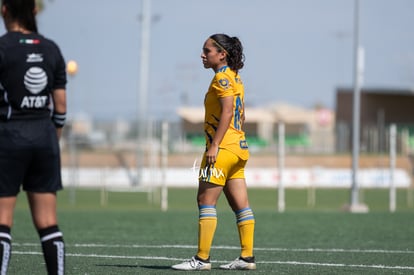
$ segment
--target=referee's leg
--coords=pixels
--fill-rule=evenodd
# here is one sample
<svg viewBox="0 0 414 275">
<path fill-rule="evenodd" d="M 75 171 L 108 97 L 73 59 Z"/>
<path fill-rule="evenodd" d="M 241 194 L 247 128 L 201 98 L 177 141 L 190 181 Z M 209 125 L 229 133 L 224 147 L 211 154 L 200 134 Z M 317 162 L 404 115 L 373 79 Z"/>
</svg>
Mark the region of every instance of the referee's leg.
<svg viewBox="0 0 414 275">
<path fill-rule="evenodd" d="M 41 193 L 27 192 L 29 202 L 31 210 L 33 222 L 38 231 L 46 264 L 48 273 L 50 275 L 64 275 L 65 251 L 62 231 L 60 232 L 57 221 L 56 208 L 56 193 Z"/>
<path fill-rule="evenodd" d="M 11 255 L 11 235 L 10 233 L 12 225 L 14 208 L 16 203 L 16 199 L 15 195 L 10 197 L 0 197 L 0 274 L 3 275 L 7 274 L 7 271 Z"/>
</svg>

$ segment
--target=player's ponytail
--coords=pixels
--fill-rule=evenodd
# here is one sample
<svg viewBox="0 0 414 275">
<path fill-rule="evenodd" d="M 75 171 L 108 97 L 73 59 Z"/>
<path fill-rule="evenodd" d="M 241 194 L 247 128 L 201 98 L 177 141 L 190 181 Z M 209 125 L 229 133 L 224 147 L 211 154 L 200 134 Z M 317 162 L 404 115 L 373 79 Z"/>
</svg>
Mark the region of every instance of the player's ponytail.
<svg viewBox="0 0 414 275">
<path fill-rule="evenodd" d="M 9 15 L 12 20 L 17 22 L 23 26 L 23 27 L 29 31 L 37 33 L 38 31 L 37 25 L 35 17 L 36 7 L 35 0 L 2 0 L 2 5 L 6 6 Z"/>
<path fill-rule="evenodd" d="M 215 34 L 209 37 L 214 41 L 216 45 L 219 52 L 223 51 L 227 53 L 227 62 L 229 67 L 237 73 L 241 69 L 242 69 L 244 65 L 244 61 L 245 57 L 243 53 L 243 47 L 238 37 L 231 37 L 225 34 Z"/>
</svg>

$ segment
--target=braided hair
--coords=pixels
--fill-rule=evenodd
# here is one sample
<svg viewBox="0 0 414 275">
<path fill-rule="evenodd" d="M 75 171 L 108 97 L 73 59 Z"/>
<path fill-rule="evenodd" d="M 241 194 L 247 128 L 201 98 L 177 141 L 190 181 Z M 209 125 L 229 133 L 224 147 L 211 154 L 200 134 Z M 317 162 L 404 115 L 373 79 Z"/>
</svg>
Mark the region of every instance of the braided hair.
<svg viewBox="0 0 414 275">
<path fill-rule="evenodd" d="M 243 68 L 244 64 L 245 57 L 243 53 L 243 47 L 240 41 L 237 37 L 231 37 L 225 34 L 213 34 L 208 38 L 212 39 L 218 51 L 221 52 L 223 51 L 227 53 L 226 61 L 229 67 L 237 74 L 239 70 Z"/>
</svg>

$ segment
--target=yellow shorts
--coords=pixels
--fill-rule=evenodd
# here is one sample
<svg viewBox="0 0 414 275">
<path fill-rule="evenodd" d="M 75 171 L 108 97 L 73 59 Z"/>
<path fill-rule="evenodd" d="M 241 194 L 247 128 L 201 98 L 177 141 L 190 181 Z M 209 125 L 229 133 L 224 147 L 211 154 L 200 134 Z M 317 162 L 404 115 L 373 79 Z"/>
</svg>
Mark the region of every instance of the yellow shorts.
<svg viewBox="0 0 414 275">
<path fill-rule="evenodd" d="M 226 184 L 227 180 L 245 178 L 244 169 L 248 160 L 242 160 L 235 154 L 225 149 L 219 149 L 216 159 L 216 164 L 207 166 L 206 161 L 205 153 L 204 153 L 202 162 L 200 167 L 199 176 L 199 181 L 211 183 L 223 186 Z"/>
</svg>

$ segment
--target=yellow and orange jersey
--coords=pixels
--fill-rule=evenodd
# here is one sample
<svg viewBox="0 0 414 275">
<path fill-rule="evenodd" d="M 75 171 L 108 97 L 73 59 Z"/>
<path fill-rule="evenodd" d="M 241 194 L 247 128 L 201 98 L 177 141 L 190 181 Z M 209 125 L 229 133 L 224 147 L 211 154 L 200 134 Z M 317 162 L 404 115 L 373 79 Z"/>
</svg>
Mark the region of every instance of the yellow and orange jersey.
<svg viewBox="0 0 414 275">
<path fill-rule="evenodd" d="M 205 96 L 204 104 L 205 110 L 204 129 L 206 136 L 206 145 L 209 146 L 214 136 L 219 123 L 222 109 L 219 98 L 231 96 L 233 97 L 233 114 L 231 122 L 225 135 L 219 146 L 232 152 L 239 156 L 242 159 L 247 160 L 249 156 L 248 147 L 247 143 L 245 139 L 245 134 L 242 128 L 244 119 L 244 88 L 243 83 L 239 75 L 233 71 L 227 66 L 223 66 L 215 75 Z"/>
</svg>

